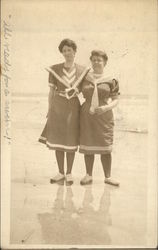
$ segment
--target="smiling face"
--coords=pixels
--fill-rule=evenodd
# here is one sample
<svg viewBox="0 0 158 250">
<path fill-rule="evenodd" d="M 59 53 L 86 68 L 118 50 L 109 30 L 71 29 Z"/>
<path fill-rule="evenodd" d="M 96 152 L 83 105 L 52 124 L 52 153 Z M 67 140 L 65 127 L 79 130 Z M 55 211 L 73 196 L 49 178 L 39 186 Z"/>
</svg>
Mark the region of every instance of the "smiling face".
<svg viewBox="0 0 158 250">
<path fill-rule="evenodd" d="M 72 47 L 70 47 L 66 45 L 64 45 L 62 49 L 62 54 L 64 57 L 66 62 L 74 61 L 75 56 L 75 52 Z"/>
<path fill-rule="evenodd" d="M 99 73 L 97 74 L 102 73 L 103 73 L 104 68 L 106 64 L 105 61 L 102 56 L 97 55 L 93 55 L 91 58 L 91 61 L 92 67 L 94 71 L 94 73 Z"/>
</svg>

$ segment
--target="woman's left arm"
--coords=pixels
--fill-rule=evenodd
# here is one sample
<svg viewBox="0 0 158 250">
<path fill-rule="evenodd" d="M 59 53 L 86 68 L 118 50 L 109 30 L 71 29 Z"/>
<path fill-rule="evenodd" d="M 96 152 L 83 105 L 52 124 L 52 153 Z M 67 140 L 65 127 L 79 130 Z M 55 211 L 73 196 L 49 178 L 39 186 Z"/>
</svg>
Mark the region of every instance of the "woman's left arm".
<svg viewBox="0 0 158 250">
<path fill-rule="evenodd" d="M 105 105 L 103 105 L 101 106 L 96 108 L 95 111 L 97 114 L 101 114 L 113 109 L 114 108 L 117 106 L 118 102 L 118 98 L 116 99 L 117 98 L 113 99 L 111 99 L 113 100 L 109 103 Z"/>
<path fill-rule="evenodd" d="M 99 114 L 101 114 L 108 111 L 113 109 L 113 108 L 117 106 L 118 102 L 118 97 L 120 93 L 119 92 L 119 85 L 117 80 L 113 79 L 111 82 L 110 87 L 110 93 L 109 97 L 110 97 L 112 101 L 109 103 L 105 105 L 101 106 L 97 108 L 96 108 L 95 112 Z"/>
<path fill-rule="evenodd" d="M 109 105 L 105 105 L 105 107 L 106 111 L 110 110 L 116 107 L 118 103 L 118 98 L 110 98 L 113 100 L 109 103 L 107 104 Z"/>
</svg>

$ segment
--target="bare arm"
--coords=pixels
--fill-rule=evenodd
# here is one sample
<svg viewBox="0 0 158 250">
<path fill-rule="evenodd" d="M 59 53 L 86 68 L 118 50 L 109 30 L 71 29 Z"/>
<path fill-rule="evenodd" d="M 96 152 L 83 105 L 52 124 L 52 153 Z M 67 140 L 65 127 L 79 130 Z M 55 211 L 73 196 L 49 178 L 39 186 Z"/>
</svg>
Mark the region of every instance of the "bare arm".
<svg viewBox="0 0 158 250">
<path fill-rule="evenodd" d="M 106 111 L 110 110 L 116 107 L 118 103 L 118 98 L 116 99 L 117 98 L 113 99 L 112 100 L 109 104 L 108 102 L 108 105 L 106 105 Z"/>
<path fill-rule="evenodd" d="M 118 97 L 117 99 L 115 98 L 113 99 L 111 99 L 113 100 L 109 103 L 105 105 L 103 105 L 95 109 L 95 112 L 99 114 L 101 114 L 110 110 L 111 110 L 117 106 L 118 102 Z"/>
</svg>

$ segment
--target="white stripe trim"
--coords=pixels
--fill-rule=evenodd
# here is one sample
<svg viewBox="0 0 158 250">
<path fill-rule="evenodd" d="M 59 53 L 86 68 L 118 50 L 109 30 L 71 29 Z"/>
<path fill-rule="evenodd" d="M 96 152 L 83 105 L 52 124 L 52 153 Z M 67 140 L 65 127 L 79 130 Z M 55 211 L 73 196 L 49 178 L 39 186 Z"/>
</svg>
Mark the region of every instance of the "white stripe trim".
<svg viewBox="0 0 158 250">
<path fill-rule="evenodd" d="M 47 141 L 46 144 L 52 147 L 55 147 L 67 149 L 77 149 L 78 146 L 67 146 L 59 144 L 52 144 Z"/>
<path fill-rule="evenodd" d="M 45 68 L 48 72 L 53 74 L 56 78 L 57 79 L 62 83 L 64 83 L 62 84 L 68 88 L 71 87 L 66 83 L 68 82 L 63 81 L 65 80 L 61 78 L 53 69 L 49 68 Z M 86 68 L 80 76 L 76 81 L 73 86 L 73 88 L 79 87 L 78 86 L 81 82 L 83 78 L 89 70 L 89 68 Z"/>
<path fill-rule="evenodd" d="M 86 68 L 80 76 L 76 81 L 73 86 L 73 88 L 79 87 L 78 86 L 81 82 L 83 78 L 86 74 L 86 72 L 87 74 L 90 68 Z"/>
<path fill-rule="evenodd" d="M 63 68 L 63 71 L 65 75 L 69 78 L 73 76 L 76 72 L 76 68 L 73 69 L 70 73 L 68 72 Z"/>
<path fill-rule="evenodd" d="M 77 146 L 68 146 L 60 144 L 53 144 L 47 141 L 47 138 L 40 136 L 40 139 L 45 140 L 47 145 L 53 147 L 55 147 L 67 149 L 76 149 L 79 147 Z"/>
<path fill-rule="evenodd" d="M 56 78 L 57 79 L 62 83 L 63 83 L 64 86 L 68 88 L 71 87 L 56 73 L 53 69 L 49 68 L 46 68 L 46 69 L 48 72 L 53 74 Z"/>
<path fill-rule="evenodd" d="M 63 76 L 64 80 L 69 84 L 73 82 L 75 80 L 76 76 L 75 75 L 70 79 L 69 79 L 65 76 Z"/>
<path fill-rule="evenodd" d="M 90 146 L 80 145 L 80 149 L 91 150 L 106 150 L 109 149 L 107 150 L 112 149 L 112 146 Z"/>
<path fill-rule="evenodd" d="M 41 136 L 40 137 L 39 139 L 46 140 L 46 138 Z"/>
</svg>

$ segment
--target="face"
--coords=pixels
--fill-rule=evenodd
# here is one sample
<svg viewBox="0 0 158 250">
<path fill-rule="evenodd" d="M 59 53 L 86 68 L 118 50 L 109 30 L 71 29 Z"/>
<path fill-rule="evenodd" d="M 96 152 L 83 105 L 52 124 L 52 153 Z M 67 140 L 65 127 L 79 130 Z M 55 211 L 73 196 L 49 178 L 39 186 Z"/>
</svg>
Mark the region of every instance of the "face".
<svg viewBox="0 0 158 250">
<path fill-rule="evenodd" d="M 66 45 L 64 45 L 64 47 L 62 49 L 62 53 L 65 59 L 65 61 L 73 61 L 75 56 L 75 52 L 72 47 L 70 47 Z"/>
<path fill-rule="evenodd" d="M 102 73 L 106 63 L 105 63 L 104 59 L 100 56 L 94 55 L 93 57 L 92 55 L 91 61 L 92 67 L 94 71 L 94 72 L 98 73 Z"/>
</svg>

